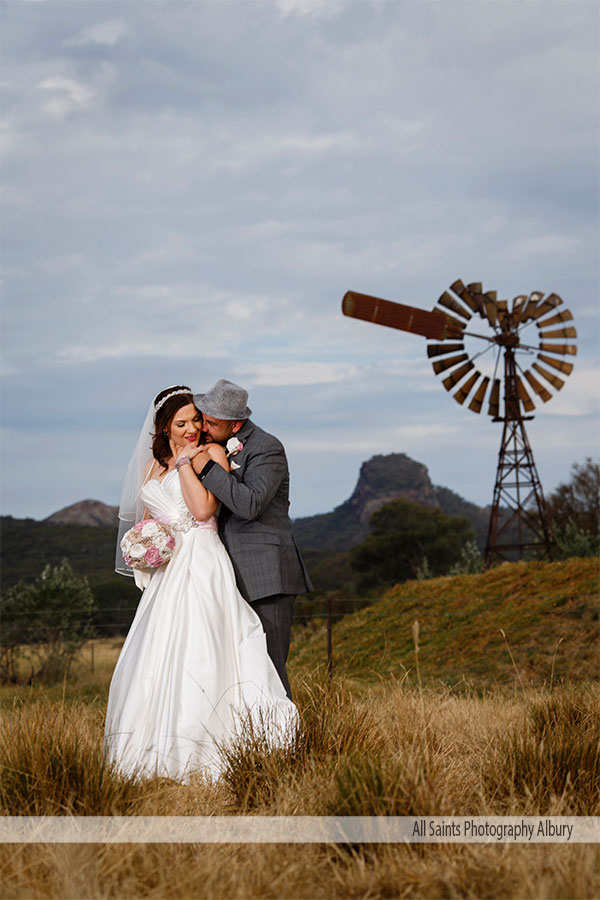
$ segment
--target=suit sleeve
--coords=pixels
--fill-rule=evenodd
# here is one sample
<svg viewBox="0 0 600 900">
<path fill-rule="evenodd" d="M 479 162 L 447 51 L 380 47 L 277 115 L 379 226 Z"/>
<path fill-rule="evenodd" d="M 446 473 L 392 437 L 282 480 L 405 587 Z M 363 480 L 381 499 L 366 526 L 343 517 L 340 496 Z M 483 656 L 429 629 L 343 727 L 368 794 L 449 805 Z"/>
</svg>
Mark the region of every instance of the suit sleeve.
<svg viewBox="0 0 600 900">
<path fill-rule="evenodd" d="M 248 459 L 242 480 L 217 465 L 213 466 L 202 481 L 203 485 L 219 500 L 236 515 L 243 519 L 252 520 L 260 517 L 275 495 L 287 472 L 287 462 L 283 448 L 280 444 L 274 442 Z"/>
</svg>

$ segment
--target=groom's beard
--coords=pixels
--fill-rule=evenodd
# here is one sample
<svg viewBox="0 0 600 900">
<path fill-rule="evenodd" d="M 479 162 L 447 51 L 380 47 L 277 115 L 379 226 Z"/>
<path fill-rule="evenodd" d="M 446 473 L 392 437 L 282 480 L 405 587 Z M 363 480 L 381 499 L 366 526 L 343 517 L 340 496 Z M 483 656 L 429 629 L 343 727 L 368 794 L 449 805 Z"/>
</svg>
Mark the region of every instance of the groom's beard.
<svg viewBox="0 0 600 900">
<path fill-rule="evenodd" d="M 224 435 L 220 428 L 218 429 L 222 436 L 220 438 L 216 438 L 207 431 L 202 431 L 201 434 L 200 442 L 206 444 L 215 443 L 224 447 L 226 446 L 227 442 L 234 434 L 233 428 L 231 426 L 227 428 L 226 427 Z"/>
</svg>

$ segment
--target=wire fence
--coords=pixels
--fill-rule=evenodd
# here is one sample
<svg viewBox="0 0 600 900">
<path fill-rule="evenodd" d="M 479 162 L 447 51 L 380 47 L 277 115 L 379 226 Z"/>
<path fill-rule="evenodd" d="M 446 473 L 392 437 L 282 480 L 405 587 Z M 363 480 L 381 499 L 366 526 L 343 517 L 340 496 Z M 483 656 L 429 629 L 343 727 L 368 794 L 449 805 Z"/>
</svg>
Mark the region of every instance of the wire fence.
<svg viewBox="0 0 600 900">
<path fill-rule="evenodd" d="M 1 625 L 12 623 L 17 625 L 19 642 L 32 644 L 48 642 L 48 629 L 59 630 L 66 617 L 72 623 L 78 613 L 103 634 L 95 636 L 102 637 L 119 636 L 124 636 L 129 628 L 138 606 L 74 608 L 68 610 L 66 615 L 58 611 L 48 611 L 40 610 L 13 612 L 2 616 Z M 333 623 L 349 613 L 348 609 L 333 610 L 334 605 L 352 606 L 359 605 L 363 607 L 371 605 L 381 598 L 326 598 L 320 601 L 308 601 L 325 603 L 325 609 L 321 611 L 296 613 L 293 617 L 293 623 L 304 624 L 309 620 L 326 620 L 327 646 L 327 669 L 331 678 L 333 670 Z M 103 621 L 101 615 L 107 613 L 120 613 L 123 617 L 118 621 Z M 91 672 L 95 667 L 94 638 L 91 638 Z M 29 620 L 29 624 L 18 624 L 18 620 Z M 0 627 L 0 645 L 7 642 L 2 640 L 2 630 Z"/>
</svg>

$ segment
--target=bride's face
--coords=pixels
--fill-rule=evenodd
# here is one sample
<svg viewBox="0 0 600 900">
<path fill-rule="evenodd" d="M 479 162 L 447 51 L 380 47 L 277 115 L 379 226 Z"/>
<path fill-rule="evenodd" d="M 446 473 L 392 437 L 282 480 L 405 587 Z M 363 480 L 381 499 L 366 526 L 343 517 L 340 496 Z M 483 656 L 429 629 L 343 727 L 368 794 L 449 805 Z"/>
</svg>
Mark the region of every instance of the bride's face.
<svg viewBox="0 0 600 900">
<path fill-rule="evenodd" d="M 180 408 L 175 414 L 170 424 L 168 433 L 170 441 L 179 449 L 188 446 L 197 444 L 201 430 L 202 424 L 202 415 L 192 403 Z"/>
</svg>

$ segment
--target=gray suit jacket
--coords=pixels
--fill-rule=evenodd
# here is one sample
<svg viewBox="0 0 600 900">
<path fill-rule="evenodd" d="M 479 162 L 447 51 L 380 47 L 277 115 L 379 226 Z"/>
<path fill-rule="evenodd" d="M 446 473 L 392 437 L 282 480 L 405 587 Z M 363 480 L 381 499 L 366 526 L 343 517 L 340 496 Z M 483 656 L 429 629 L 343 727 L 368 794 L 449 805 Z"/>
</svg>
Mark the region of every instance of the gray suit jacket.
<svg viewBox="0 0 600 900">
<path fill-rule="evenodd" d="M 243 444 L 243 449 L 230 461 L 239 466 L 228 473 L 218 465 L 213 466 L 201 482 L 222 504 L 219 520 L 219 532 L 232 561 L 239 589 L 246 600 L 251 601 L 278 594 L 299 594 L 314 590 L 292 535 L 289 514 L 289 469 L 284 449 L 279 440 L 247 420 L 236 435 Z"/>
</svg>

